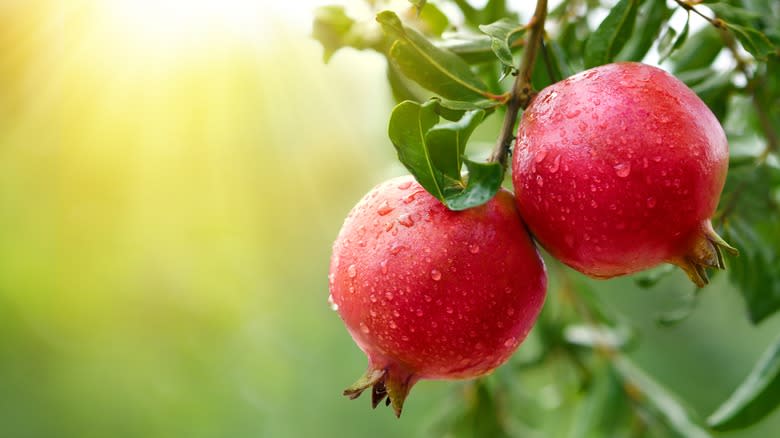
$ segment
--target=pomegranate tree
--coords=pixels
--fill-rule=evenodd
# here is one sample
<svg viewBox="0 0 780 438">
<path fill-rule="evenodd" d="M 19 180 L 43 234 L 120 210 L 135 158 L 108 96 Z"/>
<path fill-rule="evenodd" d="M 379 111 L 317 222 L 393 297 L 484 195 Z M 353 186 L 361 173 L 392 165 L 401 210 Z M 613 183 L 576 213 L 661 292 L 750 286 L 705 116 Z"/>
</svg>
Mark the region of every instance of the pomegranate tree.
<svg viewBox="0 0 780 438">
<path fill-rule="evenodd" d="M 512 195 L 503 189 L 487 204 L 460 212 L 450 211 L 409 176 L 388 180 L 370 191 L 349 214 L 334 245 L 329 278 L 332 305 L 339 313 L 356 343 L 368 356 L 368 369 L 362 378 L 343 393 L 354 399 L 371 386 L 373 407 L 386 398 L 398 416 L 408 392 L 419 379 L 464 379 L 484 375 L 506 361 L 530 331 L 545 298 L 546 276 L 542 261 L 517 213 Z"/>
<path fill-rule="evenodd" d="M 584 71 L 542 90 L 523 114 L 519 127 L 513 164 L 513 178 L 518 208 L 533 234 L 551 254 L 568 265 L 590 276 L 605 278 L 636 272 L 666 261 L 680 266 L 699 287 L 707 283 L 706 267 L 724 268 L 721 250 L 735 251 L 714 232 L 710 220 L 717 205 L 728 167 L 728 145 L 723 129 L 711 111 L 686 85 L 661 69 L 638 63 L 615 63 Z"/>
</svg>

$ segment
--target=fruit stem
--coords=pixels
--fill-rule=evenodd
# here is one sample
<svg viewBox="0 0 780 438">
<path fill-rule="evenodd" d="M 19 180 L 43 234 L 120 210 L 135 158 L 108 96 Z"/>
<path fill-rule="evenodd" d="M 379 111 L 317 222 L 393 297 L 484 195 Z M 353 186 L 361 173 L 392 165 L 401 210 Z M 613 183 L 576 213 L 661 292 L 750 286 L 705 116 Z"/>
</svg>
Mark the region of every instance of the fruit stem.
<svg viewBox="0 0 780 438">
<path fill-rule="evenodd" d="M 372 392 L 371 403 L 374 409 L 384 400 L 386 405 L 391 405 L 397 418 L 401 416 L 404 402 L 412 387 L 418 379 L 414 374 L 407 371 L 399 366 L 389 366 L 385 368 L 377 368 L 370 364 L 368 370 L 353 384 L 343 391 L 343 395 L 351 399 L 357 399 L 364 391 L 370 387 Z"/>
<path fill-rule="evenodd" d="M 536 56 L 544 35 L 544 25 L 547 14 L 547 0 L 537 0 L 535 11 L 533 16 L 526 26 L 530 29 L 529 35 L 507 105 L 507 108 L 500 133 L 493 151 L 488 162 L 497 162 L 505 168 L 507 164 L 507 159 L 514 136 L 515 125 L 520 109 L 525 109 L 529 104 L 533 95 L 531 76 L 535 64 Z"/>
<path fill-rule="evenodd" d="M 725 251 L 734 256 L 738 255 L 738 251 L 730 245 L 715 232 L 712 227 L 711 222 L 708 220 L 703 223 L 701 228 L 693 239 L 688 250 L 682 255 L 668 261 L 680 267 L 699 288 L 703 287 L 709 283 L 709 279 L 706 270 L 708 268 L 725 269 L 722 251 Z"/>
</svg>

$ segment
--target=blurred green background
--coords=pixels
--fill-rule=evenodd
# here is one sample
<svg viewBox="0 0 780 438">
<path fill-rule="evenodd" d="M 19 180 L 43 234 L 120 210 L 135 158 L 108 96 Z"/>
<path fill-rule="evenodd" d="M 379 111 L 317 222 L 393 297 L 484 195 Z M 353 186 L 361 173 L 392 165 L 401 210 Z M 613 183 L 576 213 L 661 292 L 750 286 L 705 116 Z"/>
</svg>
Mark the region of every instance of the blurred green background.
<svg viewBox="0 0 780 438">
<path fill-rule="evenodd" d="M 366 361 L 326 302 L 330 246 L 349 208 L 374 184 L 403 172 L 385 135 L 391 100 L 380 55 L 342 51 L 324 66 L 320 46 L 308 37 L 313 2 L 208 2 L 101 1 L 0 0 L 0 437 L 299 437 L 303 436 L 382 437 L 434 435 L 436 419 L 448 406 L 460 404 L 461 383 L 423 381 L 414 390 L 399 421 L 387 410 L 371 411 L 367 399 L 350 402 L 339 393 L 365 369 Z M 651 291 L 638 289 L 631 278 L 591 283 L 603 299 L 632 319 L 642 336 L 631 356 L 702 415 L 707 415 L 729 395 L 780 328 L 777 316 L 757 327 L 749 326 L 741 298 L 720 276 L 705 290 L 692 317 L 671 329 L 655 323 L 658 313 L 674 307 L 691 290 L 682 274 L 676 273 Z M 766 437 L 780 429 L 780 415 L 775 414 L 755 428 L 723 436 Z M 495 119 L 477 134 L 488 143 L 497 130 Z"/>
</svg>

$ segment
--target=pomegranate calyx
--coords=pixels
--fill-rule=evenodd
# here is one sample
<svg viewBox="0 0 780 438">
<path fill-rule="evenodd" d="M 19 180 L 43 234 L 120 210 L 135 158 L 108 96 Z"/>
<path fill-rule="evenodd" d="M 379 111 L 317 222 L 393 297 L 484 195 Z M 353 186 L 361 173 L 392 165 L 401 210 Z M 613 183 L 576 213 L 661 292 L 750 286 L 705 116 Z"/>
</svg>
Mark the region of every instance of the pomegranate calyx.
<svg viewBox="0 0 780 438">
<path fill-rule="evenodd" d="M 417 382 L 418 378 L 412 373 L 407 372 L 398 367 L 390 367 L 382 369 L 370 368 L 351 386 L 344 390 L 343 394 L 351 399 L 357 399 L 367 388 L 372 387 L 372 395 L 371 404 L 374 409 L 385 399 L 385 405 L 391 405 L 397 418 L 401 416 L 404 402 L 408 395 L 413 385 Z"/>
<path fill-rule="evenodd" d="M 738 256 L 738 250 L 730 245 L 713 230 L 711 223 L 708 219 L 702 225 L 701 229 L 697 232 L 685 254 L 674 258 L 668 262 L 679 266 L 687 274 L 691 281 L 695 283 L 697 287 L 703 287 L 709 283 L 709 279 L 706 270 L 708 268 L 721 269 L 725 269 L 722 251 L 725 251 L 733 256 Z"/>
</svg>

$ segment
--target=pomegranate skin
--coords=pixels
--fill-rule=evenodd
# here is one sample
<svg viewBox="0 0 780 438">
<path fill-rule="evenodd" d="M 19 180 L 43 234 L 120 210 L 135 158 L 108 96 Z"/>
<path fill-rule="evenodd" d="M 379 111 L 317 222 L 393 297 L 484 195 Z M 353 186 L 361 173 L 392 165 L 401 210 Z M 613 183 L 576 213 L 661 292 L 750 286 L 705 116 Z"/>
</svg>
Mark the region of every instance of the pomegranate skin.
<svg viewBox="0 0 780 438">
<path fill-rule="evenodd" d="M 332 305 L 338 312 L 356 343 L 368 355 L 369 369 L 363 377 L 344 393 L 354 399 L 366 388 L 373 385 L 373 405 L 379 404 L 386 392 L 398 416 L 409 389 L 419 379 L 461 379 L 479 376 L 489 372 L 507 360 L 531 329 L 545 299 L 546 275 L 544 265 L 517 212 L 512 195 L 504 190 L 485 205 L 460 212 L 451 211 L 423 189 L 410 175 L 384 182 L 373 189 L 350 212 L 334 244 L 329 279 Z"/>
<path fill-rule="evenodd" d="M 707 284 L 705 267 L 723 267 L 721 248 L 734 252 L 712 229 L 710 222 L 724 184 L 728 165 L 728 145 L 724 131 L 714 115 L 695 93 L 680 81 L 661 69 L 638 63 L 615 63 L 587 70 L 542 90 L 524 113 L 520 123 L 513 162 L 513 180 L 518 208 L 531 231 L 545 249 L 564 263 L 590 276 L 604 278 L 637 272 L 664 262 L 680 265 L 697 285 Z"/>
</svg>

